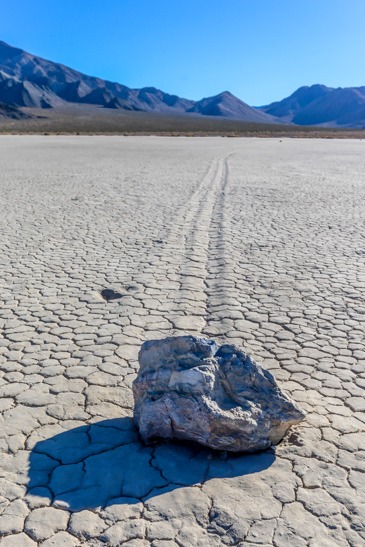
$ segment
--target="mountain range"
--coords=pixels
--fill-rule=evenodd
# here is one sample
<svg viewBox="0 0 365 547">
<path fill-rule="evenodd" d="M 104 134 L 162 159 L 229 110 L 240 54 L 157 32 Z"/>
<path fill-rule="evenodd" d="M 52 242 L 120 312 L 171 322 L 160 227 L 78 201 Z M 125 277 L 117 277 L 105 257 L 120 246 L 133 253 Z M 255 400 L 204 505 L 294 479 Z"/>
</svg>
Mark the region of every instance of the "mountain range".
<svg viewBox="0 0 365 547">
<path fill-rule="evenodd" d="M 361 87 L 341 88 L 333 88 L 318 84 L 316 85 L 301 87 L 290 96 L 280 101 L 258 108 L 263 112 L 279 118 L 284 121 L 300 125 L 340 127 L 365 128 L 365 86 Z"/>
<path fill-rule="evenodd" d="M 31 115 L 19 109 L 25 107 L 46 108 L 57 108 L 68 103 L 77 103 L 93 105 L 102 108 L 184 115 L 220 117 L 251 122 L 276 124 L 319 125 L 333 127 L 346 127 L 365 128 L 365 87 L 341 88 L 332 88 L 321 85 L 301 87 L 289 97 L 265 106 L 253 107 L 226 91 L 214 96 L 195 101 L 166 93 L 153 87 L 133 89 L 121 84 L 86 75 L 68 67 L 42 58 L 0 41 L 0 116 L 19 118 Z"/>
<path fill-rule="evenodd" d="M 10 46 L 4 42 L 0 42 L 0 101 L 18 107 L 56 108 L 67 103 L 80 103 L 96 105 L 105 108 L 122 109 L 127 110 L 149 112 L 222 116 L 228 118 L 267 123 L 281 123 L 271 115 L 251 107 L 226 91 L 215 97 L 197 102 L 166 93 L 153 87 L 147 87 L 140 89 L 132 89 L 121 84 L 86 75 L 61 64 L 46 60 L 17 48 Z"/>
</svg>

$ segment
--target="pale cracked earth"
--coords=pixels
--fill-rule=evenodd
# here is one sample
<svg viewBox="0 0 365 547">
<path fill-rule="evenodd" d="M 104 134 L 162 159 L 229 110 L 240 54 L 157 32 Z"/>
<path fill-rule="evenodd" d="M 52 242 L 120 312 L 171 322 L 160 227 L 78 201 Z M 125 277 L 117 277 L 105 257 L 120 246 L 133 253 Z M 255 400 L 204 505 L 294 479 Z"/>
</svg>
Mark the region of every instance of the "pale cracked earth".
<svg viewBox="0 0 365 547">
<path fill-rule="evenodd" d="M 326 140 L 121 137 L 0 137 L 1 279 L 0 405 L 1 409 L 0 517 L 1 547 L 100 546 L 158 547 L 189 546 L 363 546 L 365 542 L 365 301 L 365 142 Z M 308 412 L 307 418 L 276 450 L 248 456 L 232 456 L 185 444 L 161 442 L 145 447 L 133 427 L 131 385 L 138 367 L 137 352 L 143 340 L 193 332 L 241 345 L 275 374 L 282 387 Z"/>
</svg>

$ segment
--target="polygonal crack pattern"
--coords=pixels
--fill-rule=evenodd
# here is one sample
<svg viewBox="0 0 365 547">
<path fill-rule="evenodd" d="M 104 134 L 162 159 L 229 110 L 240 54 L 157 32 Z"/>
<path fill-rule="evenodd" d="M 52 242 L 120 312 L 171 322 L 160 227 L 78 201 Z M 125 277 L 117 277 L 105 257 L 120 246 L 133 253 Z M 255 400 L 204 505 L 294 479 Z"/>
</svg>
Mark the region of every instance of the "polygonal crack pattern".
<svg viewBox="0 0 365 547">
<path fill-rule="evenodd" d="M 1 546 L 132 546 L 145 547 L 254 545 L 356 546 L 364 545 L 365 404 L 364 296 L 365 145 L 364 141 L 277 139 L 66 137 L 1 137 L 2 166 L 0 176 L 1 233 L 0 382 L 0 526 Z M 193 444 L 158 442 L 144 447 L 133 424 L 131 385 L 138 367 L 137 354 L 143 340 L 188 333 L 199 334 L 242 346 L 275 375 L 282 386 L 307 413 L 307 419 L 274 450 L 247 456 L 213 452 Z"/>
</svg>

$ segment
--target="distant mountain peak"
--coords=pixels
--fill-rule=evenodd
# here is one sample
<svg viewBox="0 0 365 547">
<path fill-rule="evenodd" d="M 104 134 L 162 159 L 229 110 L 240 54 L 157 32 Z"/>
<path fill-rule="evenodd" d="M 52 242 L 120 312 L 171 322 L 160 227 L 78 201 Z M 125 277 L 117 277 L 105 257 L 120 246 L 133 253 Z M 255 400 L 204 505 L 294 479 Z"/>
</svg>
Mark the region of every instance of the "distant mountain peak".
<svg viewBox="0 0 365 547">
<path fill-rule="evenodd" d="M 300 125 L 317 125 L 361 128 L 365 128 L 365 87 L 339 88 L 328 87 L 322 84 L 315 84 L 310 86 L 303 86 L 299 88 L 292 94 L 288 97 L 280 101 L 261 107 L 260 110 L 292 123 Z"/>
<path fill-rule="evenodd" d="M 231 97 L 238 98 L 234 96 L 230 91 L 226 90 L 224 91 L 223 91 L 216 95 L 218 97 Z"/>
<path fill-rule="evenodd" d="M 4 42 L 0 42 L 0 95 L 0 101 L 22 107 L 55 107 L 66 102 L 82 103 L 136 110 L 162 112 L 176 111 L 184 112 L 193 105 L 194 101 L 183 99 L 175 95 L 170 95 L 153 87 L 148 87 L 141 89 L 131 89 L 121 84 L 86 75 L 59 63 L 55 63 L 28 53 L 18 48 L 15 48 Z"/>
<path fill-rule="evenodd" d="M 195 103 L 193 107 L 189 109 L 189 112 L 195 112 L 203 115 L 216 116 L 257 123 L 281 123 L 272 116 L 266 114 L 250 106 L 229 92 L 225 91 L 214 96 L 205 98 Z"/>
<path fill-rule="evenodd" d="M 361 128 L 365 127 L 365 87 L 332 88 L 319 83 L 299 87 L 294 93 L 282 100 L 257 108 L 250 106 L 227 90 L 223 91 L 216 95 L 194 101 L 170 94 L 151 86 L 147 86 L 140 89 L 133 89 L 118 83 L 87 75 L 61 64 L 50 61 L 29 53 L 0 40 L 0 102 L 17 107 L 55 108 L 69 102 L 96 105 L 106 108 L 151 112 L 190 114 L 221 117 L 251 122 L 270 123 L 293 123 L 301 125 L 319 125 L 357 127 Z"/>
<path fill-rule="evenodd" d="M 197 102 L 164 92 L 152 86 L 147 86 L 140 89 L 132 89 L 120 84 L 89 76 L 61 64 L 55 63 L 13 47 L 4 42 L 0 42 L 0 101 L 18 106 L 50 108 L 69 102 L 98 105 L 105 108 L 151 112 L 192 113 L 203 115 L 217 116 L 254 122 L 271 123 L 278 122 L 274 118 L 249 106 L 226 90 L 213 97 L 209 97 Z"/>
</svg>

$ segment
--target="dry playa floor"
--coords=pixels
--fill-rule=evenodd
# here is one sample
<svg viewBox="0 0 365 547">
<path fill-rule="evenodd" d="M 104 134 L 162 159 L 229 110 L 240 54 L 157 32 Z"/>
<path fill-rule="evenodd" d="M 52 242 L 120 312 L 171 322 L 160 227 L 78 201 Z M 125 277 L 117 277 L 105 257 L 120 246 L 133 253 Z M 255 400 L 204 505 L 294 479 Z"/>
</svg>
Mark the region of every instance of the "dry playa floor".
<svg viewBox="0 0 365 547">
<path fill-rule="evenodd" d="M 361 546 L 365 545 L 365 300 L 365 142 L 325 140 L 123 137 L 37 137 L 0 137 L 1 276 L 0 407 L 0 529 L 0 547 L 119 546 L 140 547 L 291 546 L 300 547 Z M 145 447 L 133 426 L 131 384 L 138 368 L 137 353 L 142 340 L 196 332 L 244 346 L 252 356 L 273 372 L 280 383 L 307 412 L 307 418 L 274 450 L 246 456 L 217 453 L 185 443 L 161 442 Z"/>
</svg>

